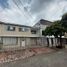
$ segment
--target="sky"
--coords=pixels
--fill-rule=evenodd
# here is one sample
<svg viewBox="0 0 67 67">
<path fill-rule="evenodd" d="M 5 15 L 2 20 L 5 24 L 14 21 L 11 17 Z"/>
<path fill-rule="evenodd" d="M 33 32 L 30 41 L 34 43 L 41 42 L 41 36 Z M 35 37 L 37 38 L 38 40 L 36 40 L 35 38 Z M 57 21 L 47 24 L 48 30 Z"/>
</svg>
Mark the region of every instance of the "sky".
<svg viewBox="0 0 67 67">
<path fill-rule="evenodd" d="M 2 21 L 6 23 L 6 22 L 20 24 L 25 25 L 32 26 L 36 23 L 41 19 L 43 19 L 51 21 L 60 20 L 63 14 L 67 12 L 67 0 L 0 0 L 0 21 Z"/>
</svg>

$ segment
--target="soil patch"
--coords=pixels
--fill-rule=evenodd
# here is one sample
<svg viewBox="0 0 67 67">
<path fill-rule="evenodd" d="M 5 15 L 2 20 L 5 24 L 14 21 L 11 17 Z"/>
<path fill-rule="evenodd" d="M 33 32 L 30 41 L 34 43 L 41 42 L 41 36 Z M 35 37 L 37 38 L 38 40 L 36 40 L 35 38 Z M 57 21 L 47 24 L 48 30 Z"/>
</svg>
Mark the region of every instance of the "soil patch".
<svg viewBox="0 0 67 67">
<path fill-rule="evenodd" d="M 45 53 L 49 53 L 55 51 L 53 49 L 45 47 L 46 48 L 34 48 L 22 49 L 11 51 L 6 51 L 0 52 L 0 63 L 3 63 L 12 61 L 26 58 L 40 54 Z"/>
</svg>

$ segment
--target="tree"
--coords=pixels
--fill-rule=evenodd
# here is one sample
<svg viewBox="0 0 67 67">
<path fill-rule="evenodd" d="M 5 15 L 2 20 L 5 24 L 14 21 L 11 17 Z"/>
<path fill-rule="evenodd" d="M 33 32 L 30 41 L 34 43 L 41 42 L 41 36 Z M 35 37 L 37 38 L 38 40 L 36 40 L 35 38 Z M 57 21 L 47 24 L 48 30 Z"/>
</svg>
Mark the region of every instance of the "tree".
<svg viewBox="0 0 67 67">
<path fill-rule="evenodd" d="M 47 35 L 51 35 L 51 32 L 50 27 L 47 27 L 46 29 L 42 31 L 42 35 L 46 36 Z M 49 47 L 49 39 L 47 37 L 47 44 L 48 42 L 47 46 Z"/>
<path fill-rule="evenodd" d="M 60 40 L 60 45 L 62 48 L 62 37 L 65 33 L 65 31 L 64 26 L 63 28 L 60 22 L 61 21 L 56 21 L 49 27 L 48 27 L 44 30 L 43 31 L 43 35 L 47 36 L 46 35 L 52 36 L 53 34 L 55 38 L 59 38 Z"/>
<path fill-rule="evenodd" d="M 67 13 L 65 13 L 62 17 L 61 21 L 60 21 L 62 25 L 63 28 L 64 26 L 66 33 L 67 31 Z"/>
</svg>

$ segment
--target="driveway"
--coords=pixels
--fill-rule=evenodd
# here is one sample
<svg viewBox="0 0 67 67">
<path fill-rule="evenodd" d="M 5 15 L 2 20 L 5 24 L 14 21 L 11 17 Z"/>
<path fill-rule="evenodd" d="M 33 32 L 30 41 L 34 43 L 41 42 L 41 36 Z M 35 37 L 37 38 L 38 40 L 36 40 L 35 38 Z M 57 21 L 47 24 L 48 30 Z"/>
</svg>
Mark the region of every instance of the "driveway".
<svg viewBox="0 0 67 67">
<path fill-rule="evenodd" d="M 16 61 L 2 64 L 0 64 L 0 67 L 67 67 L 67 49 L 63 49 L 65 50 L 61 50 L 57 52 L 49 54 L 43 54 L 31 57 L 23 60 L 23 59 Z"/>
</svg>

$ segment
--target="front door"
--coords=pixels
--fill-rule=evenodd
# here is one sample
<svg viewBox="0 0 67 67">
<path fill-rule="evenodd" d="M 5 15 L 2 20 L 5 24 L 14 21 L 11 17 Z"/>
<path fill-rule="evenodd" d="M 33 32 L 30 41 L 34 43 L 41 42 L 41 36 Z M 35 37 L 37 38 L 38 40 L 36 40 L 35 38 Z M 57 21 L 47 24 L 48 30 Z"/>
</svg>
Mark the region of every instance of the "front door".
<svg viewBox="0 0 67 67">
<path fill-rule="evenodd" d="M 22 44 L 22 47 L 25 47 L 25 40 L 23 40 L 21 44 Z"/>
</svg>

